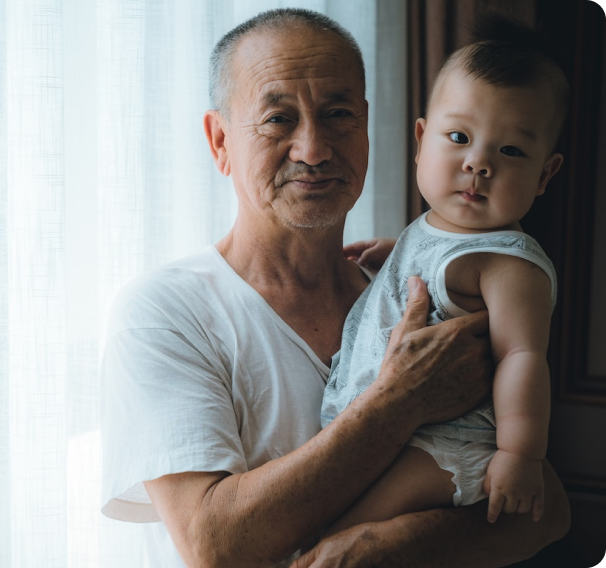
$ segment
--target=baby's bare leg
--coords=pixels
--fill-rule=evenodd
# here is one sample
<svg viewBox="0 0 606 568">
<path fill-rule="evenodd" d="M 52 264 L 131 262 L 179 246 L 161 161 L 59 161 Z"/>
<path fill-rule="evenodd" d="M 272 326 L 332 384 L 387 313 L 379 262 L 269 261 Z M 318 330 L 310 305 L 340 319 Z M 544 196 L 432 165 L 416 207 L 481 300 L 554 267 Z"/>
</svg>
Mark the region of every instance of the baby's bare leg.
<svg viewBox="0 0 606 568">
<path fill-rule="evenodd" d="M 453 495 L 456 489 L 452 481 L 453 474 L 441 469 L 430 454 L 417 447 L 406 446 L 392 464 L 358 501 L 328 528 L 323 537 L 364 522 L 374 522 L 388 520 L 402 514 L 434 508 L 451 506 Z"/>
</svg>

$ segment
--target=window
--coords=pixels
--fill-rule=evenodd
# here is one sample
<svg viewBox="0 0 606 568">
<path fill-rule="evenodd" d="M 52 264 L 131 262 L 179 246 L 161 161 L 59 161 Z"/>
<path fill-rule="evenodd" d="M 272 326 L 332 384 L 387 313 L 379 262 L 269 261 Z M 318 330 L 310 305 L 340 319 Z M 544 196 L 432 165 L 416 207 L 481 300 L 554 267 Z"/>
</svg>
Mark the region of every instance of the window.
<svg viewBox="0 0 606 568">
<path fill-rule="evenodd" d="M 236 215 L 236 204 L 230 181 L 221 177 L 210 158 L 202 130 L 202 116 L 207 107 L 207 62 L 210 49 L 223 33 L 255 13 L 286 4 L 323 11 L 347 27 L 361 43 L 367 64 L 373 153 L 364 196 L 351 216 L 347 240 L 398 234 L 405 222 L 402 161 L 404 138 L 404 9 L 399 1 L 311 0 L 296 2 L 233 0 L 6 0 L 0 3 L 0 566 L 11 568 L 141 568 L 145 563 L 138 527 L 110 521 L 100 516 L 100 482 L 98 370 L 108 307 L 117 290 L 139 273 L 198 250 L 224 236 Z"/>
</svg>

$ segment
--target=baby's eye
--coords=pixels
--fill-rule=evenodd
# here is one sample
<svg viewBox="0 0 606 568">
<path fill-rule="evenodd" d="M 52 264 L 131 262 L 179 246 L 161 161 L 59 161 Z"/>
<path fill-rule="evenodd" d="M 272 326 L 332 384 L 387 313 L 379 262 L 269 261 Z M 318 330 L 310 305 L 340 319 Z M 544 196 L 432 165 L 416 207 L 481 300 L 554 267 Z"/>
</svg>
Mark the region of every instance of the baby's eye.
<svg viewBox="0 0 606 568">
<path fill-rule="evenodd" d="M 500 152 L 508 156 L 515 157 L 521 157 L 525 155 L 521 150 L 516 147 L 512 146 L 505 146 L 500 149 Z"/>
<path fill-rule="evenodd" d="M 464 134 L 460 132 L 453 132 L 449 133 L 449 138 L 454 142 L 457 144 L 466 144 L 469 142 L 469 138 Z"/>
</svg>

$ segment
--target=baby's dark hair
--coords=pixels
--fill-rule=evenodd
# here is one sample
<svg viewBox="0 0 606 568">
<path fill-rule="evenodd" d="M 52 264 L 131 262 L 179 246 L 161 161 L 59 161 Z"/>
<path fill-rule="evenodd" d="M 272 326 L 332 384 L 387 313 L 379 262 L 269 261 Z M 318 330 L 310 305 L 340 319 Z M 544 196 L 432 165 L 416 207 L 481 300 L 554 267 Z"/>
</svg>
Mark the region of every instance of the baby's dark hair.
<svg viewBox="0 0 606 568">
<path fill-rule="evenodd" d="M 434 84 L 434 88 L 449 71 L 456 68 L 475 78 L 488 84 L 506 87 L 546 87 L 546 96 L 552 96 L 554 104 L 553 137 L 555 145 L 567 116 L 569 101 L 569 86 L 565 75 L 548 50 L 540 35 L 517 21 L 494 15 L 488 15 L 479 20 L 473 30 L 474 42 L 454 52 L 443 65 Z"/>
</svg>

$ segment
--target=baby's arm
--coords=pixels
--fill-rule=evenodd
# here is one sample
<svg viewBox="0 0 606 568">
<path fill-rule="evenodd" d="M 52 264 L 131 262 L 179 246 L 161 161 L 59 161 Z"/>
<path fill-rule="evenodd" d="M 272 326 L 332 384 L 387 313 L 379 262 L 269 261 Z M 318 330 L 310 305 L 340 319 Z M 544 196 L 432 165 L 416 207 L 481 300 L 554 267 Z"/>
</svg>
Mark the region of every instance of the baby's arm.
<svg viewBox="0 0 606 568">
<path fill-rule="evenodd" d="M 551 312 L 551 285 L 548 277 L 542 269 L 530 262 L 516 257 L 492 254 L 478 255 L 481 264 L 479 272 L 481 293 L 489 311 L 491 344 L 496 365 L 493 394 L 497 426 L 497 452 L 489 464 L 485 485 L 489 498 L 488 521 L 495 522 L 500 512 L 526 512 L 531 510 L 534 519 L 538 520 L 543 512 L 544 501 L 541 462 L 546 453 L 550 407 L 550 384 L 546 353 L 548 344 Z"/>
<path fill-rule="evenodd" d="M 382 266 L 394 247 L 397 239 L 379 238 L 374 238 L 369 240 L 356 242 L 344 247 L 344 256 L 350 260 L 354 260 L 361 266 L 377 272 Z"/>
</svg>

